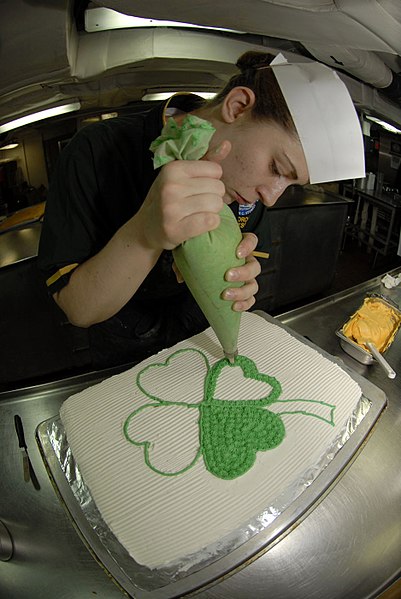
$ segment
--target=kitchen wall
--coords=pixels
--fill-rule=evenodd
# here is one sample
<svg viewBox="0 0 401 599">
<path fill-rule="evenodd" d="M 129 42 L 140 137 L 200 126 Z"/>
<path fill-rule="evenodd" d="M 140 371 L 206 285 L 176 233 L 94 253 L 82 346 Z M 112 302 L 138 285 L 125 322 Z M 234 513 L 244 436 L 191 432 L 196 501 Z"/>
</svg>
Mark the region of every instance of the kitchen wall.
<svg viewBox="0 0 401 599">
<path fill-rule="evenodd" d="M 31 186 L 36 188 L 42 185 L 48 188 L 48 179 L 41 132 L 35 131 L 27 132 L 22 139 L 18 139 L 19 144 L 18 147 L 8 150 L 0 150 L 0 163 L 16 161 L 17 165 L 17 183 L 21 183 L 25 181 Z"/>
<path fill-rule="evenodd" d="M 386 135 L 385 133 L 380 135 L 380 143 L 378 167 L 379 172 L 383 173 L 383 181 L 391 187 L 393 186 L 398 188 L 397 176 L 401 167 L 401 135 Z"/>
</svg>

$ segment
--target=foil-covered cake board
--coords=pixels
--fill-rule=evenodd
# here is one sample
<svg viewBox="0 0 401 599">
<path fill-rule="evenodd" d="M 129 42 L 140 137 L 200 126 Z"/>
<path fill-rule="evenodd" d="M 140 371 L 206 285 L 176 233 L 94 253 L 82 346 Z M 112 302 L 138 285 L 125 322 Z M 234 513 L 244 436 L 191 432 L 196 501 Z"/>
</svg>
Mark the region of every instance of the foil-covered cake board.
<svg viewBox="0 0 401 599">
<path fill-rule="evenodd" d="M 58 415 L 40 424 L 37 429 L 37 439 L 46 467 L 55 489 L 82 539 L 95 558 L 120 588 L 130 596 L 140 599 L 168 599 L 181 596 L 216 582 L 265 552 L 303 520 L 326 495 L 352 462 L 362 445 L 366 440 L 386 405 L 386 397 L 383 391 L 334 358 L 268 315 L 263 314 L 264 319 L 284 329 L 299 341 L 311 347 L 330 361 L 340 365 L 359 385 L 362 391 L 362 396 L 356 408 L 341 432 L 316 464 L 306 470 L 303 476 L 276 498 L 273 506 L 271 501 L 259 515 L 236 530 L 213 546 L 204 548 L 195 554 L 182 559 L 181 563 L 155 569 L 151 569 L 136 562 L 119 542 L 103 519 L 80 472 L 79 466 L 75 461 L 62 423 Z M 157 544 L 157 538 L 149 538 L 149 543 Z"/>
</svg>

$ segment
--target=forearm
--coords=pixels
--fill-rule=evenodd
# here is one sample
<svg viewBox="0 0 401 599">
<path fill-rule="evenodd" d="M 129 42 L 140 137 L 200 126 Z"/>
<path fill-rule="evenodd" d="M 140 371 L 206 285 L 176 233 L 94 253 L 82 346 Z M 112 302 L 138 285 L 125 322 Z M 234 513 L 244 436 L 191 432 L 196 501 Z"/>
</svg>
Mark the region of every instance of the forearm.
<svg viewBox="0 0 401 599">
<path fill-rule="evenodd" d="M 118 312 L 131 298 L 136 292 L 143 281 L 154 266 L 162 250 L 149 247 L 141 234 L 142 227 L 140 221 L 134 217 L 123 226 L 117 232 L 105 247 L 97 254 L 75 269 L 67 285 L 54 295 L 54 299 L 66 315 L 71 323 L 77 326 L 84 327 L 106 320 Z"/>
<path fill-rule="evenodd" d="M 118 312 L 131 298 L 154 266 L 163 249 L 172 249 L 184 241 L 217 227 L 220 221 L 219 214 L 223 204 L 224 184 L 220 181 L 221 166 L 208 161 L 183 161 L 177 160 L 164 166 L 152 185 L 140 209 L 114 236 L 100 252 L 74 270 L 67 285 L 53 296 L 72 324 L 84 327 L 106 320 Z"/>
</svg>

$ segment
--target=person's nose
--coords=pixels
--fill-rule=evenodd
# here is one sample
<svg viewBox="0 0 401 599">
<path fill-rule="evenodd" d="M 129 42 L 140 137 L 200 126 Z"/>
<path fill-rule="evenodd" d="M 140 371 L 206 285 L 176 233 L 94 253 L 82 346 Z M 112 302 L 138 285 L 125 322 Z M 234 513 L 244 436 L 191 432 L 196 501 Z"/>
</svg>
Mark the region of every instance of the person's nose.
<svg viewBox="0 0 401 599">
<path fill-rule="evenodd" d="M 291 183 L 284 177 L 278 177 L 280 178 L 273 179 L 266 184 L 258 186 L 256 189 L 258 195 L 263 204 L 269 207 L 273 206 L 285 190 Z"/>
</svg>

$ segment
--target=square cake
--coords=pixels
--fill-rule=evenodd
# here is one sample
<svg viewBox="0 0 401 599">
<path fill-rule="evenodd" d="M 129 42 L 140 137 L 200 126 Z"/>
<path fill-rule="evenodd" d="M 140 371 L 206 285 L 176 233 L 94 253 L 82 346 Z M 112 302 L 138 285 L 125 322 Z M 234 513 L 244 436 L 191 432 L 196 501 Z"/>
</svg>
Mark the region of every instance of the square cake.
<svg viewBox="0 0 401 599">
<path fill-rule="evenodd" d="M 202 553 L 210 555 L 227 540 L 235 538 L 236 531 L 243 531 L 270 509 L 270 514 L 279 513 L 286 507 L 282 498 L 312 469 L 321 470 L 321 460 L 344 430 L 361 397 L 361 388 L 342 368 L 308 345 L 297 339 L 282 327 L 255 314 L 243 313 L 238 344 L 240 355 L 233 366 L 222 357 L 222 350 L 212 329 L 184 341 L 123 372 L 68 398 L 61 407 L 60 414 L 70 448 L 84 480 L 106 524 L 136 562 L 152 569 L 173 566 Z"/>
</svg>

